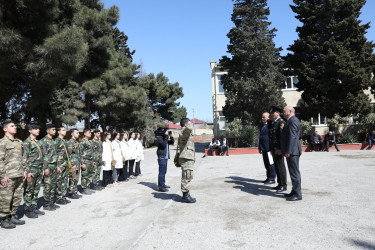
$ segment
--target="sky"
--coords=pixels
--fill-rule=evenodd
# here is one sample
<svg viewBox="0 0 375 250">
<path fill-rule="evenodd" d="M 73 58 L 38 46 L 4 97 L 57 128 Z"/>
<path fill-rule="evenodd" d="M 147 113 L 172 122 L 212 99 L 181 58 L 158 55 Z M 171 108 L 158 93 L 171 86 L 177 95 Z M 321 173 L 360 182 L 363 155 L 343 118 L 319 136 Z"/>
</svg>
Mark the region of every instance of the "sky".
<svg viewBox="0 0 375 250">
<path fill-rule="evenodd" d="M 117 27 L 127 35 L 129 48 L 136 51 L 133 57 L 134 63 L 143 65 L 143 69 L 146 74 L 163 72 L 169 79 L 171 84 L 177 82 L 183 89 L 184 97 L 178 100 L 187 109 L 189 118 L 195 118 L 212 122 L 213 117 L 210 61 L 218 62 L 227 52 L 228 39 L 227 34 L 234 25 L 231 20 L 233 5 L 232 0 L 191 0 L 187 1 L 177 0 L 103 0 L 106 9 L 113 5 L 117 5 L 120 9 L 120 18 Z M 281 55 L 287 55 L 287 49 L 298 37 L 295 29 L 299 24 L 289 5 L 294 2 L 291 0 L 269 0 L 270 16 L 271 28 L 275 27 L 278 31 L 274 40 L 277 47 L 282 47 Z M 371 26 L 366 36 L 369 41 L 375 41 L 375 17 L 372 13 L 375 9 L 375 0 L 368 0 L 362 11 L 360 18 L 364 23 L 371 22 Z"/>
</svg>

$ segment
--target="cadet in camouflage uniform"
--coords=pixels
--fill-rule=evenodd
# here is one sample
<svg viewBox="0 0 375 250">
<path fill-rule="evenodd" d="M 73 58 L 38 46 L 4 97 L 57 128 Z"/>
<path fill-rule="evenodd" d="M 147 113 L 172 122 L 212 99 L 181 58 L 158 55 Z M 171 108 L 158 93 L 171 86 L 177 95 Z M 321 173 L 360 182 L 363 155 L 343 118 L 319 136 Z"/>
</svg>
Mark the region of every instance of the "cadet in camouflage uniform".
<svg viewBox="0 0 375 250">
<path fill-rule="evenodd" d="M 44 138 L 39 141 L 43 154 L 44 183 L 44 210 L 53 211 L 60 207 L 54 204 L 54 197 L 56 193 L 57 178 L 61 171 L 57 165 L 57 159 L 56 144 L 52 138 L 56 133 L 56 126 L 53 124 L 47 124 L 46 127 L 47 134 Z"/>
<path fill-rule="evenodd" d="M 281 109 L 276 107 L 272 106 L 270 113 L 272 120 L 268 121 L 269 134 L 270 144 L 270 149 L 272 154 L 276 172 L 278 185 L 273 188 L 277 192 L 282 192 L 287 190 L 287 186 L 286 181 L 287 181 L 286 170 L 284 162 L 284 157 L 281 151 L 281 138 L 282 130 L 286 122 L 280 118 Z"/>
<path fill-rule="evenodd" d="M 88 128 L 83 131 L 84 137 L 80 142 L 79 150 L 80 152 L 81 165 L 86 167 L 86 170 L 81 172 L 81 185 L 83 190 L 82 191 L 83 194 L 89 195 L 95 192 L 96 191 L 90 190 L 90 185 L 92 181 L 93 171 L 93 170 L 95 166 L 94 158 L 94 154 L 91 141 L 89 140 L 91 136 L 91 132 Z"/>
<path fill-rule="evenodd" d="M 183 193 L 182 202 L 187 203 L 195 203 L 196 199 L 191 197 L 189 193 L 190 187 L 190 183 L 193 178 L 193 174 L 195 159 L 195 147 L 190 120 L 187 118 L 183 118 L 180 123 L 183 129 L 179 137 L 178 141 L 179 153 L 180 151 L 179 159 L 179 163 L 181 166 L 182 173 L 181 184 L 181 189 Z"/>
<path fill-rule="evenodd" d="M 81 166 L 80 161 L 79 144 L 78 139 L 79 137 L 79 133 L 78 129 L 74 128 L 70 130 L 71 136 L 72 138 L 67 142 L 68 150 L 69 153 L 73 171 L 69 174 L 69 180 L 68 197 L 71 199 L 78 199 L 82 197 L 77 193 L 77 186 L 79 178 Z"/>
<path fill-rule="evenodd" d="M 38 193 L 39 193 L 43 176 L 43 155 L 40 147 L 36 139 L 40 132 L 40 127 L 36 124 L 28 124 L 27 129 L 31 135 L 23 142 L 24 148 L 24 152 L 26 160 L 27 177 L 27 181 L 25 184 L 24 200 L 26 213 L 25 212 L 26 217 L 31 218 L 38 218 L 38 215 L 44 215 L 45 213 L 39 210 L 37 206 Z"/>
<path fill-rule="evenodd" d="M 23 182 L 26 177 L 26 164 L 23 152 L 23 145 L 22 141 L 14 138 L 14 136 L 17 132 L 17 128 L 13 121 L 7 119 L 3 124 L 3 128 L 5 135 L 0 141 L 0 178 L 1 182 L 0 189 L 0 216 L 2 220 L 1 228 L 10 229 L 17 227 L 14 225 L 20 225 L 25 224 L 25 221 L 18 219 L 16 213 L 22 199 L 23 187 Z"/>
<path fill-rule="evenodd" d="M 56 199 L 56 203 L 60 205 L 65 205 L 71 202 L 65 198 L 67 191 L 69 171 L 68 166 L 68 160 L 70 160 L 68 153 L 67 146 L 66 142 L 64 138 L 66 135 L 66 128 L 64 127 L 60 127 L 57 129 L 58 135 L 59 136 L 55 139 L 57 155 L 57 166 L 60 168 L 61 172 L 58 176 L 57 181 Z"/>
<path fill-rule="evenodd" d="M 91 142 L 92 144 L 94 155 L 94 162 L 95 162 L 93 178 L 92 179 L 94 187 L 94 190 L 100 190 L 104 189 L 100 186 L 100 178 L 102 162 L 103 144 L 101 140 L 100 139 L 100 131 L 97 129 L 95 129 L 94 132 L 94 137 Z"/>
</svg>

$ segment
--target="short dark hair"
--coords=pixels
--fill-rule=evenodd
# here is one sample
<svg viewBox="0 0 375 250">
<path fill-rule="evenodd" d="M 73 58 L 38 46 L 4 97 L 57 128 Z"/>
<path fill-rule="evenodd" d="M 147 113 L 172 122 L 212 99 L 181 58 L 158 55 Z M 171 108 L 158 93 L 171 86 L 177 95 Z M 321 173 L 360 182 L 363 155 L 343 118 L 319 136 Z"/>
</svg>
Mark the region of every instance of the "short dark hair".
<svg viewBox="0 0 375 250">
<path fill-rule="evenodd" d="M 190 120 L 191 119 L 184 117 L 186 118 L 182 118 L 180 122 L 181 127 L 184 127 L 186 123 L 187 124 Z"/>
<path fill-rule="evenodd" d="M 78 129 L 77 128 L 74 128 L 70 129 L 70 131 L 71 135 L 74 131 L 78 131 Z"/>
<path fill-rule="evenodd" d="M 83 132 L 84 134 L 89 131 L 91 132 L 91 129 L 84 129 Z"/>
<path fill-rule="evenodd" d="M 54 124 L 49 123 L 51 124 L 46 124 L 46 129 L 48 130 L 49 129 L 56 128 L 56 125 Z"/>
<path fill-rule="evenodd" d="M 129 137 L 130 139 L 132 135 L 136 133 L 134 132 L 131 132 L 129 133 Z"/>
<path fill-rule="evenodd" d="M 59 127 L 58 126 L 56 130 L 57 130 L 58 133 L 62 128 L 66 128 L 64 126 L 60 126 Z"/>
<path fill-rule="evenodd" d="M 94 128 L 93 133 L 99 133 L 102 132 L 98 129 L 95 129 Z"/>
<path fill-rule="evenodd" d="M 15 125 L 15 122 L 14 121 L 10 119 L 5 119 L 7 120 L 4 120 L 2 124 L 2 128 L 6 128 L 9 124 L 14 123 Z"/>
<path fill-rule="evenodd" d="M 110 132 L 105 132 L 103 133 L 105 138 L 105 140 L 107 136 L 111 134 Z"/>
<path fill-rule="evenodd" d="M 26 128 L 28 131 L 31 130 L 36 129 L 40 129 L 40 126 L 36 123 L 30 123 L 28 124 L 27 124 Z"/>
<path fill-rule="evenodd" d="M 111 140 L 114 140 L 119 133 L 120 132 L 113 132 L 111 135 Z"/>
</svg>

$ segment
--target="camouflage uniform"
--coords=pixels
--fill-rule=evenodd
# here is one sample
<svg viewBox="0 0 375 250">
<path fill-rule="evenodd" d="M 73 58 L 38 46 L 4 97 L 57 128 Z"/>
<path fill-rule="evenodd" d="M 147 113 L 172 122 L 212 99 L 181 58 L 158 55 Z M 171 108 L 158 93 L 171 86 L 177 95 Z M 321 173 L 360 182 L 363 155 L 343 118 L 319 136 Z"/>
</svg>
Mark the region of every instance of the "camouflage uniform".
<svg viewBox="0 0 375 250">
<path fill-rule="evenodd" d="M 49 169 L 49 175 L 44 177 L 44 183 L 45 185 L 43 193 L 44 193 L 44 205 L 45 207 L 49 206 L 53 204 L 54 197 L 56 193 L 57 180 L 58 176 L 57 171 L 57 157 L 56 146 L 55 141 L 46 136 L 39 141 L 43 154 L 43 170 Z"/>
<path fill-rule="evenodd" d="M 95 186 L 99 186 L 100 182 L 100 176 L 102 163 L 102 159 L 103 147 L 102 142 L 99 140 L 94 138 L 91 142 L 92 144 L 93 151 L 94 157 L 94 161 L 96 164 L 94 167 L 94 172 L 92 181 Z"/>
<path fill-rule="evenodd" d="M 93 150 L 91 141 L 90 141 L 86 138 L 85 138 L 81 140 L 79 147 L 80 154 L 81 160 L 81 164 L 85 164 L 86 166 L 86 170 L 81 172 L 81 185 L 83 189 L 86 189 L 90 187 L 90 183 L 92 182 L 93 172 L 94 153 Z"/>
<path fill-rule="evenodd" d="M 23 176 L 26 171 L 26 165 L 25 156 L 23 152 L 23 144 L 21 140 L 16 139 L 12 139 L 6 136 L 4 136 L 0 141 L 0 180 L 3 180 L 5 178 L 9 178 L 8 187 L 3 187 L 0 183 L 0 216 L 3 220 L 6 218 L 10 218 L 11 215 L 15 215 L 20 204 L 22 199 L 22 193 Z"/>
<path fill-rule="evenodd" d="M 36 139 L 31 139 L 33 138 L 29 137 L 23 142 L 24 149 L 24 153 L 26 158 L 26 165 L 27 173 L 31 173 L 33 176 L 30 183 L 28 182 L 25 183 L 25 190 L 24 194 L 25 210 L 28 211 L 37 206 L 38 193 L 39 193 L 43 176 L 43 154 L 39 145 Z"/>
<path fill-rule="evenodd" d="M 62 200 L 65 196 L 67 192 L 68 184 L 68 160 L 66 152 L 67 152 L 67 148 L 68 148 L 65 140 L 60 138 L 61 137 L 57 137 L 55 140 L 56 145 L 57 157 L 57 166 L 60 168 L 61 172 L 58 176 L 57 180 L 57 184 L 56 201 Z"/>
<path fill-rule="evenodd" d="M 193 174 L 195 159 L 195 147 L 194 140 L 192 134 L 191 135 L 192 131 L 190 128 L 185 127 L 182 131 L 181 135 L 179 137 L 178 142 L 180 153 L 179 159 L 179 163 L 181 166 L 182 172 L 181 185 L 181 189 L 183 193 L 189 192 L 190 187 L 190 183 L 193 178 Z"/>
<path fill-rule="evenodd" d="M 69 187 L 68 189 L 69 195 L 74 195 L 77 191 L 77 186 L 79 178 L 80 170 L 80 160 L 79 143 L 78 141 L 72 138 L 67 143 L 68 148 L 68 152 L 70 156 L 70 160 L 72 165 L 72 167 L 76 166 L 76 169 L 70 174 L 69 175 Z"/>
</svg>

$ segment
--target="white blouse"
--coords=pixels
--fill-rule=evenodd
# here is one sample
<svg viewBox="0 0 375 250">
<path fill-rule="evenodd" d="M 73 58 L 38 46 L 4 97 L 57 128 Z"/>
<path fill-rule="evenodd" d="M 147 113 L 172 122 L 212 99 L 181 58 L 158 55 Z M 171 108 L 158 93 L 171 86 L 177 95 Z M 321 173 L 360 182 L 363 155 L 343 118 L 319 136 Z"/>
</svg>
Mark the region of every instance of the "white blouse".
<svg viewBox="0 0 375 250">
<path fill-rule="evenodd" d="M 130 158 L 128 159 L 133 160 L 135 160 L 136 159 L 138 154 L 137 153 L 137 148 L 136 141 L 131 138 L 130 138 L 128 142 L 129 150 Z"/>
<path fill-rule="evenodd" d="M 136 162 L 138 162 L 142 160 L 144 160 L 143 147 L 142 143 L 141 141 L 137 139 L 136 141 L 137 149 L 137 155 Z"/>
<path fill-rule="evenodd" d="M 103 170 L 104 170 L 108 171 L 111 170 L 112 155 L 111 148 L 112 144 L 111 141 L 108 140 L 102 143 L 103 147 L 102 161 L 106 163 L 103 166 Z"/>
<path fill-rule="evenodd" d="M 124 141 L 121 141 L 120 144 L 121 149 L 124 157 L 125 157 L 125 160 L 129 160 L 130 158 L 130 151 L 129 147 L 128 142 Z"/>
<path fill-rule="evenodd" d="M 114 140 L 112 141 L 113 149 L 114 158 L 116 161 L 115 169 L 119 169 L 123 168 L 123 161 L 121 151 L 120 144 L 118 140 Z"/>
</svg>

